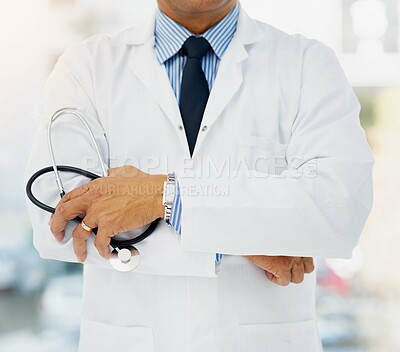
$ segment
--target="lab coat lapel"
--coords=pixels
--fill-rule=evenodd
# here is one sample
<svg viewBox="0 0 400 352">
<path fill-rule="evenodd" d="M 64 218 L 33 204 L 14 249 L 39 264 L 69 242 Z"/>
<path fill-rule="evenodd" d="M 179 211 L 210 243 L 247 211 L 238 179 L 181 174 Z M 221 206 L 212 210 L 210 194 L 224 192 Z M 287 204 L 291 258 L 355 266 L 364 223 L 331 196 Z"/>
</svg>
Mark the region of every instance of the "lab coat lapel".
<svg viewBox="0 0 400 352">
<path fill-rule="evenodd" d="M 246 45 L 251 44 L 261 39 L 263 35 L 256 21 L 250 18 L 246 13 L 241 7 L 238 22 L 237 30 L 227 50 L 221 59 L 216 79 L 212 88 L 206 108 L 203 116 L 202 127 L 207 126 L 207 132 L 212 126 L 238 91 L 243 83 L 243 70 L 242 63 L 248 56 Z M 194 156 L 200 148 L 207 135 L 200 130 L 196 143 Z"/>
<path fill-rule="evenodd" d="M 132 33 L 126 41 L 130 44 L 137 45 L 134 49 L 132 58 L 129 66 L 134 75 L 138 78 L 148 91 L 148 92 L 156 101 L 164 113 L 173 125 L 179 139 L 186 153 L 190 155 L 186 138 L 184 133 L 178 133 L 178 126 L 183 125 L 177 101 L 170 82 L 164 65 L 160 65 L 156 58 L 154 50 L 154 15 L 142 28 L 143 32 Z"/>
</svg>

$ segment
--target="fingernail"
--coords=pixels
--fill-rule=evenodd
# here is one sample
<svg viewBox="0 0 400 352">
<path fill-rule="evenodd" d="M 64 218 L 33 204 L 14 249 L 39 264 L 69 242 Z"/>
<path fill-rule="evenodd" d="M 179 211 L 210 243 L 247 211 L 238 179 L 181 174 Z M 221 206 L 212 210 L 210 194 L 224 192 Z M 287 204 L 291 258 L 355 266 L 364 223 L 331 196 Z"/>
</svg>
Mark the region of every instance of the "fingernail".
<svg viewBox="0 0 400 352">
<path fill-rule="evenodd" d="M 65 231 L 63 231 L 61 232 L 55 236 L 57 241 L 60 243 L 63 241 L 65 233 Z"/>
<path fill-rule="evenodd" d="M 265 271 L 265 274 L 269 280 L 272 280 L 273 276 L 273 274 L 267 271 Z"/>
</svg>

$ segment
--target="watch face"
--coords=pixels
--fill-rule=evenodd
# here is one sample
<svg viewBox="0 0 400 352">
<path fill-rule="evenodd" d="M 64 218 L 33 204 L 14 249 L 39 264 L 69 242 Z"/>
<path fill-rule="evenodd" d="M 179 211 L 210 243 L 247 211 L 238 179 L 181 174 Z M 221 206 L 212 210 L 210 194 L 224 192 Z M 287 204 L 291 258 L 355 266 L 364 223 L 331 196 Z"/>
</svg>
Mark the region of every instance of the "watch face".
<svg viewBox="0 0 400 352">
<path fill-rule="evenodd" d="M 165 201 L 165 203 L 172 203 L 174 198 L 175 189 L 175 185 L 172 183 L 170 184 L 166 184 L 164 197 Z"/>
<path fill-rule="evenodd" d="M 167 184 L 166 187 L 166 191 L 167 195 L 174 194 L 175 186 L 174 184 Z"/>
</svg>

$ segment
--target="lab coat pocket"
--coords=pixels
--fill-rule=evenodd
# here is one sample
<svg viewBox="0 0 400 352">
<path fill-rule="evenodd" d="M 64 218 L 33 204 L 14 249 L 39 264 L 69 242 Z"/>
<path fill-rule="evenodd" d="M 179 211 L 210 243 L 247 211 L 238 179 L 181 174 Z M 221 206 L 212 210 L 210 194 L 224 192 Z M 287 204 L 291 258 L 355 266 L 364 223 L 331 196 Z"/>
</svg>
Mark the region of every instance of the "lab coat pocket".
<svg viewBox="0 0 400 352">
<path fill-rule="evenodd" d="M 240 135 L 238 143 L 238 161 L 239 167 L 244 167 L 252 173 L 264 175 L 279 175 L 288 167 L 286 156 L 287 144 L 281 144 L 270 138 L 266 137 L 250 135 Z"/>
<path fill-rule="evenodd" d="M 82 319 L 81 322 L 79 352 L 106 352 L 115 351 L 154 352 L 154 340 L 152 327 L 121 327 L 113 325 L 105 324 L 85 319 Z"/>
<path fill-rule="evenodd" d="M 307 320 L 307 321 L 288 323 L 271 324 L 243 325 L 239 325 L 239 352 L 306 352 L 322 352 L 322 348 L 315 320 Z"/>
</svg>

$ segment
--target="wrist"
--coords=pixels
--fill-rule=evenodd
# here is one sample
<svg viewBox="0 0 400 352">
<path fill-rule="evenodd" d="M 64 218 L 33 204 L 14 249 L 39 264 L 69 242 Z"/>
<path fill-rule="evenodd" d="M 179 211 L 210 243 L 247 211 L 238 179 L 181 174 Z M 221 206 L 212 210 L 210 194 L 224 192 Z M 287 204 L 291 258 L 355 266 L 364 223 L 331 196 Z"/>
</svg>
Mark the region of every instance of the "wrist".
<svg viewBox="0 0 400 352">
<path fill-rule="evenodd" d="M 153 202 L 154 218 L 163 218 L 164 216 L 163 194 L 164 182 L 166 181 L 167 177 L 166 175 L 154 175 L 154 183 L 156 192 L 154 193 Z"/>
</svg>

